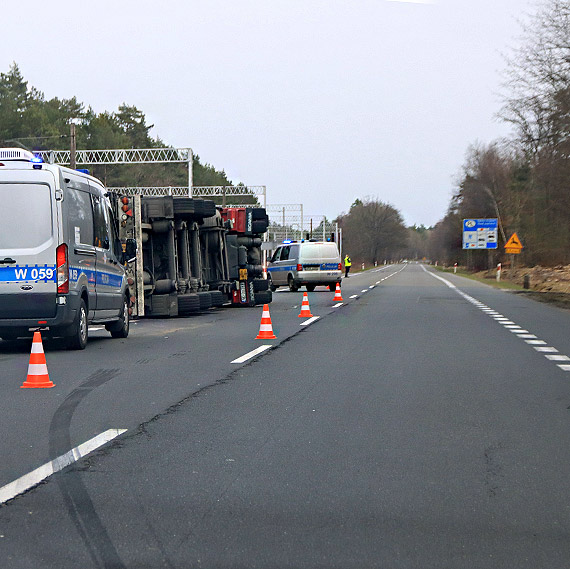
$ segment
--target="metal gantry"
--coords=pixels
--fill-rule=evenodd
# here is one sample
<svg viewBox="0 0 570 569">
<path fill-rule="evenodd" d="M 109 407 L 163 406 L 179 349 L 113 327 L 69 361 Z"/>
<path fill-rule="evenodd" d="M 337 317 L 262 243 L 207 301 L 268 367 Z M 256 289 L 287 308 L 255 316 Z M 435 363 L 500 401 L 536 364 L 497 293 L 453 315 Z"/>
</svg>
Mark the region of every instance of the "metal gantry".
<svg viewBox="0 0 570 569">
<path fill-rule="evenodd" d="M 188 163 L 188 187 L 193 188 L 193 152 L 191 148 L 151 148 L 149 149 L 116 149 L 94 150 L 76 150 L 75 155 L 75 165 L 92 165 L 139 164 L 164 163 Z M 51 150 L 34 152 L 47 163 L 65 165 L 69 165 L 71 161 L 71 150 Z M 185 195 L 190 195 L 187 187 Z"/>
</svg>

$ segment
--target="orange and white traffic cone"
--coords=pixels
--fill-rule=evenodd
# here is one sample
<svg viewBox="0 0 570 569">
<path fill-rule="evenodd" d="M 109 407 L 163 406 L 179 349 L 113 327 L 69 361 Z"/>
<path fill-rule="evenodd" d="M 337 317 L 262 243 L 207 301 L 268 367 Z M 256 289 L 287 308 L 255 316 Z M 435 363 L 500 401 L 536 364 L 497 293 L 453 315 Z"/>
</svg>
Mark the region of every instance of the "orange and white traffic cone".
<svg viewBox="0 0 570 569">
<path fill-rule="evenodd" d="M 50 381 L 48 373 L 44 350 L 40 332 L 36 331 L 34 334 L 31 351 L 28 370 L 27 379 L 20 387 L 23 388 L 49 388 L 54 387 L 54 383 Z"/>
<path fill-rule="evenodd" d="M 302 304 L 301 311 L 298 317 L 303 318 L 309 317 L 313 317 L 312 313 L 310 311 L 308 296 L 307 292 L 304 292 L 304 294 Z"/>
<path fill-rule="evenodd" d="M 263 309 L 259 333 L 255 339 L 275 339 L 276 337 L 273 332 L 270 314 L 268 304 L 264 304 Z"/>
<path fill-rule="evenodd" d="M 336 284 L 336 288 L 335 295 L 332 302 L 343 301 L 343 299 L 341 295 L 340 283 L 337 282 Z"/>
</svg>

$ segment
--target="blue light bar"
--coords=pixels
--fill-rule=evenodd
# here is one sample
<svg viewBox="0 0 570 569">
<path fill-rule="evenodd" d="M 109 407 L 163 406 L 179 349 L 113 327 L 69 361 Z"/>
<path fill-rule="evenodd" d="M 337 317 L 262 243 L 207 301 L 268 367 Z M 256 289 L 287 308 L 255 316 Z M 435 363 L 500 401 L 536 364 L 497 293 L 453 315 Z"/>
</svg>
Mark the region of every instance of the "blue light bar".
<svg viewBox="0 0 570 569">
<path fill-rule="evenodd" d="M 281 243 L 286 244 L 290 244 L 294 242 L 291 240 L 285 240 Z"/>
<path fill-rule="evenodd" d="M 30 159 L 32 160 L 29 160 L 33 163 L 39 164 L 43 163 L 43 159 L 39 156 L 38 157 L 37 155 Z"/>
</svg>

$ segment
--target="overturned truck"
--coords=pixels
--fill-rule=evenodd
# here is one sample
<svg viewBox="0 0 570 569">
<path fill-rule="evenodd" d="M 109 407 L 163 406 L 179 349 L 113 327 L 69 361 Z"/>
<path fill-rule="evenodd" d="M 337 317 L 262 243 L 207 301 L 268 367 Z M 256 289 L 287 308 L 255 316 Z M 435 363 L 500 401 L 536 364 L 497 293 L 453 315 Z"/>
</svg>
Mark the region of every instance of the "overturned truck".
<svg viewBox="0 0 570 569">
<path fill-rule="evenodd" d="M 261 244 L 269 222 L 265 209 L 256 207 L 216 208 L 214 201 L 178 196 L 153 197 L 141 195 L 127 196 L 114 195 L 113 199 L 119 214 L 121 239 L 135 238 L 138 252 L 128 269 L 133 316 L 169 317 L 188 314 L 223 305 L 252 306 L 271 302 L 272 296 L 263 272 Z"/>
</svg>

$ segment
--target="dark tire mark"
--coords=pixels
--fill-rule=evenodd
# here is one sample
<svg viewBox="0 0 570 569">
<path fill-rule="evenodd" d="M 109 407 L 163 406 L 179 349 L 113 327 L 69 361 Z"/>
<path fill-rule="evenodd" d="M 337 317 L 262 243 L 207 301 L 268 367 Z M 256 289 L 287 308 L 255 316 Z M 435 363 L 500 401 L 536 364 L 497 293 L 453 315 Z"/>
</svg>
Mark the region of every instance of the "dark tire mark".
<svg viewBox="0 0 570 569">
<path fill-rule="evenodd" d="M 82 475 L 80 471 L 70 468 L 55 477 L 63 497 L 66 508 L 96 567 L 107 569 L 126 569 L 122 562 L 106 530 L 82 481 Z M 55 459 L 71 449 L 70 425 L 74 412 L 82 400 L 93 390 L 109 381 L 118 375 L 119 369 L 99 370 L 87 379 L 82 385 L 71 392 L 55 412 L 50 425 L 49 434 L 49 446 L 51 460 Z"/>
</svg>

